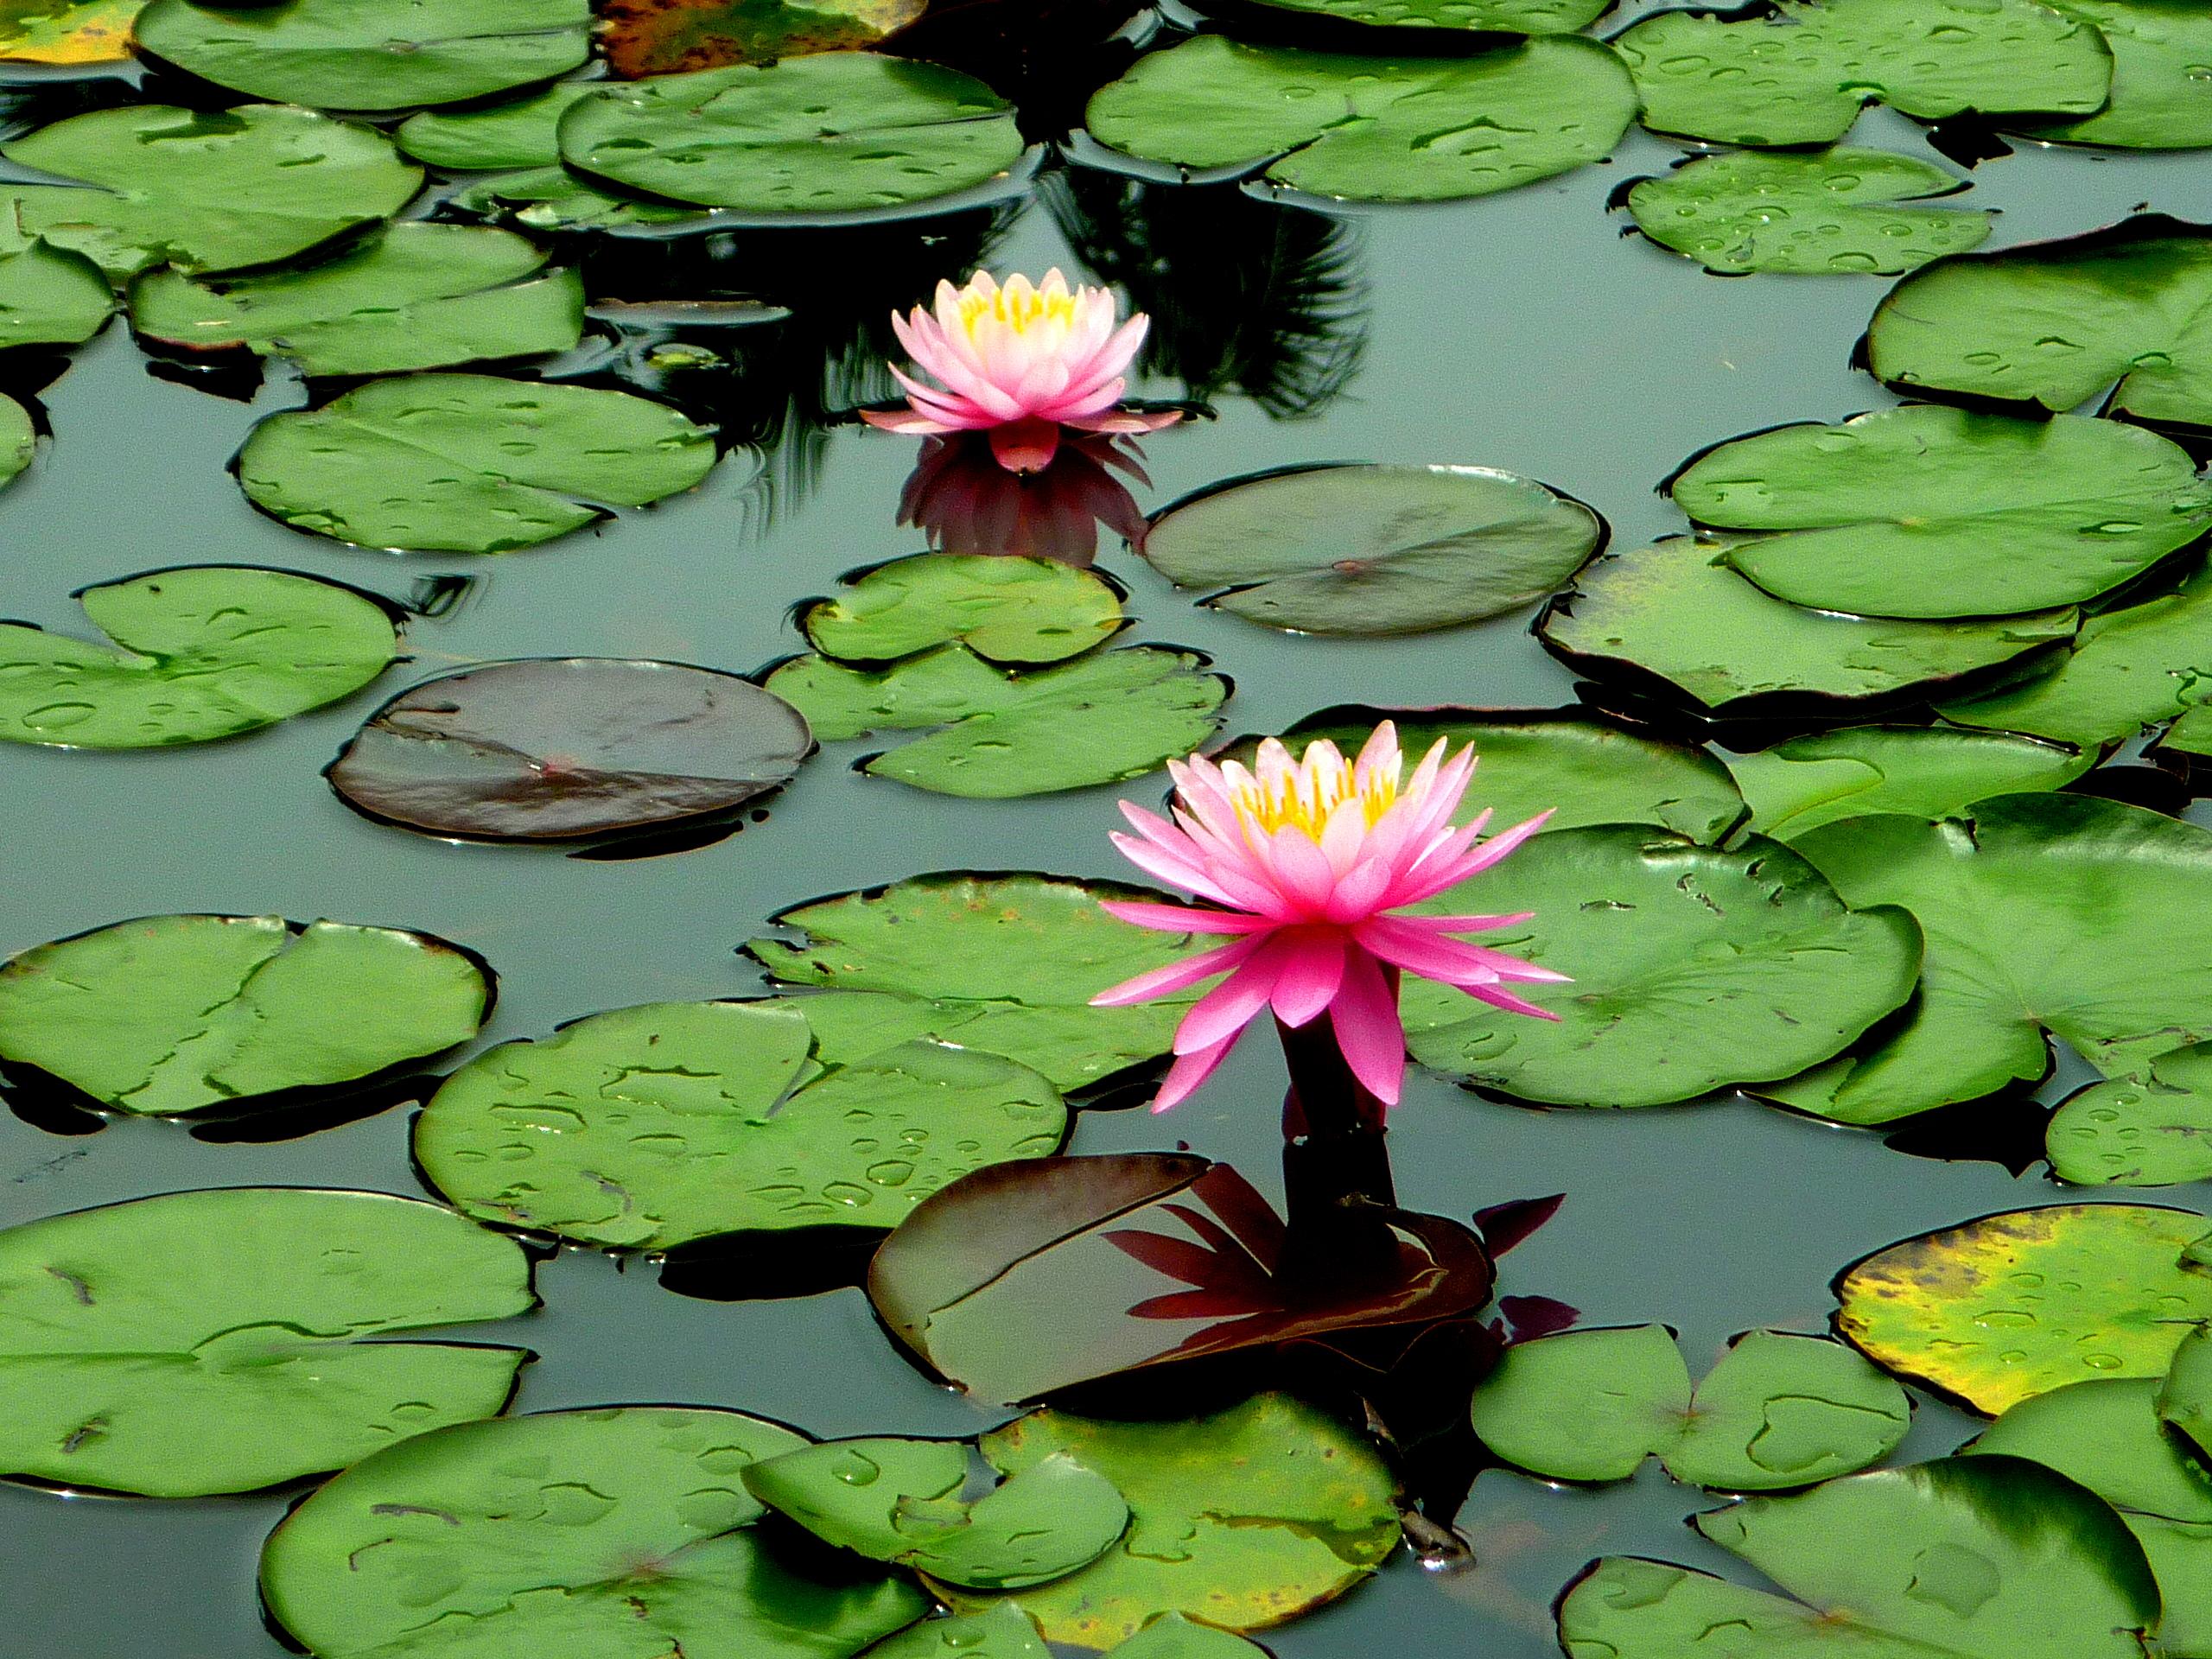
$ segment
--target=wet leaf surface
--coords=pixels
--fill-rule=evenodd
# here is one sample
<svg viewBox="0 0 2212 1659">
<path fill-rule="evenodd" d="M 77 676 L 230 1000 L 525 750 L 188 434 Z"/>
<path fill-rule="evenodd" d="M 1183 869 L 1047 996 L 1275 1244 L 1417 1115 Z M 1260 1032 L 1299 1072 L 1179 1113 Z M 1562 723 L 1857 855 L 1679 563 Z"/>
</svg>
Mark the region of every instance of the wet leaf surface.
<svg viewBox="0 0 2212 1659">
<path fill-rule="evenodd" d="M 713 436 L 672 408 L 620 391 L 462 374 L 422 374 L 372 382 L 315 410 L 283 411 L 257 425 L 237 459 L 239 483 L 253 504 L 293 527 L 365 546 L 427 551 L 499 552 L 537 544 L 602 519 L 613 506 L 641 506 L 696 486 L 715 463 Z"/>
<path fill-rule="evenodd" d="M 318 1491 L 272 1534 L 263 1553 L 260 1583 L 270 1613 L 320 1659 L 464 1659 L 529 1653 L 548 1659 L 661 1659 L 679 1649 L 690 1659 L 842 1659 L 919 1617 L 928 1604 L 907 1582 L 802 1559 L 750 1524 L 764 1512 L 741 1484 L 748 1465 L 804 1446 L 804 1435 L 733 1410 L 643 1406 L 556 1412 L 462 1426 L 414 1438 L 356 1465 Z"/>
<path fill-rule="evenodd" d="M 1789 740 L 1762 752 L 1732 757 L 1728 766 L 1751 810 L 1751 828 L 1786 842 L 1839 820 L 1888 813 L 1931 818 L 1953 816 L 1990 795 L 2061 788 L 2090 769 L 2094 756 L 2073 753 L 2046 743 L 1986 733 L 1898 726 L 1855 728 Z"/>
<path fill-rule="evenodd" d="M 29 345 L 76 345 L 98 334 L 115 308 L 115 297 L 104 271 L 86 256 L 19 235 L 8 235 L 9 226 L 0 223 L 0 349 Z"/>
<path fill-rule="evenodd" d="M 805 721 L 787 704 L 739 676 L 683 664 L 584 658 L 528 659 L 486 664 L 417 683 L 380 709 L 350 741 L 326 772 L 339 797 L 366 815 L 428 834 L 502 840 L 557 841 L 634 831 L 721 813 L 785 784 L 812 749 Z"/>
<path fill-rule="evenodd" d="M 577 231 L 677 225 L 701 219 L 702 210 L 659 202 L 601 188 L 559 165 L 492 172 L 455 194 L 450 203 L 457 210 L 489 218 L 501 218 L 539 232 Z"/>
<path fill-rule="evenodd" d="M 909 1627 L 867 1649 L 865 1659 L 1052 1659 L 1033 1622 L 1015 1606 L 1005 1605 L 981 1613 L 929 1619 Z"/>
<path fill-rule="evenodd" d="M 2102 35 L 2114 59 L 2111 99 L 2104 110 L 2081 121 L 2024 128 L 2037 137 L 2083 143 L 2151 149 L 2196 148 L 2212 144 L 2212 79 L 2202 72 L 2212 60 L 2212 15 L 2191 0 L 2055 0 L 2054 9 L 2089 22 Z"/>
<path fill-rule="evenodd" d="M 179 914 L 127 921 L 19 952 L 0 966 L 0 1059 L 56 1077 L 104 1106 L 138 1114 L 188 1113 L 291 1090 L 352 1084 L 452 1047 L 474 1036 L 493 1000 L 486 971 L 455 946 L 425 933 L 322 921 L 298 927 L 279 918 Z"/>
<path fill-rule="evenodd" d="M 1266 1652 L 1255 1644 L 1230 1632 L 1192 1622 L 1178 1613 L 1171 1613 L 1156 1619 L 1111 1650 L 1117 1659 L 1267 1659 Z"/>
<path fill-rule="evenodd" d="M 131 56 L 131 23 L 145 0 L 12 0 L 0 6 L 0 60 L 67 66 L 82 66 L 127 61 Z"/>
<path fill-rule="evenodd" d="M 460 171 L 558 167 L 561 160 L 557 135 L 559 118 L 574 102 L 601 89 L 597 81 L 569 79 L 506 100 L 453 111 L 426 110 L 408 117 L 392 132 L 401 151 L 433 167 Z"/>
<path fill-rule="evenodd" d="M 814 53 L 855 50 L 873 46 L 922 16 L 927 0 L 816 0 L 810 4 L 787 0 L 603 0 L 601 43 L 612 71 L 620 77 L 639 78 L 780 60 Z"/>
<path fill-rule="evenodd" d="M 2088 1185 L 2155 1186 L 2212 1179 L 2212 1045 L 2195 1044 L 2156 1058 L 2141 1075 L 2101 1082 L 2071 1094 L 2061 1105 L 2048 1128 L 2046 1141 L 2054 1174 L 2061 1180 Z"/>
<path fill-rule="evenodd" d="M 529 1262 L 520 1249 L 435 1205 L 381 1194 L 249 1187 L 170 1194 L 42 1219 L 0 1231 L 0 1472 L 63 1484 L 175 1497 L 245 1491 L 342 1466 L 408 1436 L 499 1411 L 527 1355 L 518 1349 L 442 1344 L 424 1336 L 436 1328 L 506 1318 L 532 1307 Z"/>
<path fill-rule="evenodd" d="M 944 644 L 959 643 L 988 662 L 1014 664 L 1051 664 L 1075 657 L 1109 639 L 1124 625 L 1120 595 L 1106 578 L 1050 560 L 926 553 L 880 565 L 846 579 L 840 593 L 807 607 L 800 626 L 817 652 L 845 662 L 888 662 Z"/>
<path fill-rule="evenodd" d="M 1461 29 L 1540 35 L 1572 34 L 1585 28 L 1612 7 L 1613 0 L 1261 0 L 1265 4 L 1287 10 L 1317 13 L 1367 25 Z"/>
<path fill-rule="evenodd" d="M 1318 195 L 1357 200 L 1433 200 L 1478 196 L 1544 179 L 1607 157 L 1635 116 L 1635 91 L 1618 59 L 1597 42 L 1573 37 L 1544 38 L 1465 57 L 1399 59 L 1317 53 L 1202 35 L 1141 58 L 1130 72 L 1092 97 L 1085 118 L 1090 134 L 1108 147 L 1143 161 L 1198 169 L 1233 168 Z"/>
<path fill-rule="evenodd" d="M 1183 588 L 1217 590 L 1204 603 L 1271 626 L 1319 634 L 1410 634 L 1474 621 L 1531 606 L 1564 583 L 1602 541 L 1605 526 L 1593 512 L 1532 481 L 1482 467 L 1338 465 L 1275 472 L 1217 485 L 1171 505 L 1155 517 L 1141 550 L 1154 568 Z"/>
</svg>

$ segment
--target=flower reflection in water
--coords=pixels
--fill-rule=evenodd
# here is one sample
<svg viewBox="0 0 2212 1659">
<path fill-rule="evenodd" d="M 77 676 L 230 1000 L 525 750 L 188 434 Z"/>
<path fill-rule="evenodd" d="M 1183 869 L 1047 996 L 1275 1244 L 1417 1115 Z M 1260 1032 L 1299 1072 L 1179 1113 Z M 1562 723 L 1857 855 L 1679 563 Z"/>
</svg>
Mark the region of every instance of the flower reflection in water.
<svg viewBox="0 0 2212 1659">
<path fill-rule="evenodd" d="M 982 434 L 959 434 L 927 440 L 902 492 L 898 522 L 923 530 L 932 549 L 947 553 L 1044 558 L 1081 568 L 1094 562 L 1101 524 L 1141 547 L 1147 526 L 1145 516 L 1119 474 L 1147 487 L 1150 482 L 1135 445 L 1103 435 L 1064 441 L 1045 468 L 1033 474 L 1012 473 L 1001 465 Z"/>
</svg>

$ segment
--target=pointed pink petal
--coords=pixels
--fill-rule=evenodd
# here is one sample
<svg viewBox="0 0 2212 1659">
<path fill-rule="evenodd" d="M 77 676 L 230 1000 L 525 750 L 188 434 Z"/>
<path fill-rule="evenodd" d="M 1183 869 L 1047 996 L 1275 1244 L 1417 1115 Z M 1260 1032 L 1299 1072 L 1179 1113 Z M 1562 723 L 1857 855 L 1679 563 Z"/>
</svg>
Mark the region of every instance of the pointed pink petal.
<svg viewBox="0 0 2212 1659">
<path fill-rule="evenodd" d="M 1179 1055 L 1164 1078 L 1150 1109 L 1154 1114 L 1165 1112 L 1185 1098 L 1209 1077 L 1232 1050 L 1237 1039 L 1236 1034 L 1211 1048 Z"/>
<path fill-rule="evenodd" d="M 1101 907 L 1120 919 L 1157 931 L 1213 935 L 1242 935 L 1263 931 L 1272 925 L 1266 919 L 1246 913 L 1203 909 L 1162 903 L 1102 899 Z"/>
<path fill-rule="evenodd" d="M 1263 938 L 1240 939 L 1135 976 L 1098 993 L 1090 999 L 1091 1007 L 1121 1007 L 1172 995 L 1215 975 L 1240 967 L 1264 942 Z"/>
<path fill-rule="evenodd" d="M 1247 957 L 1219 984 L 1199 999 L 1179 1025 L 1174 1039 L 1175 1052 L 1185 1053 L 1208 1047 L 1230 1039 L 1266 1007 L 1289 953 L 1272 933 L 1222 949 L 1244 951 Z"/>
<path fill-rule="evenodd" d="M 1134 435 L 1159 431 L 1184 419 L 1182 410 L 1141 411 L 1125 410 L 1095 415 L 1064 417 L 1062 423 L 1076 429 L 1089 432 L 1129 435 Z"/>
<path fill-rule="evenodd" d="M 1395 994 L 1380 965 L 1363 950 L 1347 952 L 1341 987 L 1330 1011 L 1339 1049 L 1357 1080 L 1386 1106 L 1395 1104 L 1399 1099 L 1406 1059 L 1403 1033 Z"/>
<path fill-rule="evenodd" d="M 1274 1013 L 1293 1028 L 1304 1027 L 1326 1009 L 1337 995 L 1344 976 L 1346 955 L 1344 936 L 1332 929 L 1301 929 L 1284 936 L 1286 956 L 1270 999 Z"/>
<path fill-rule="evenodd" d="M 1528 1001 L 1493 985 L 1461 986 L 1467 995 L 1503 1010 L 1555 1021 L 1561 1018 L 1558 1013 Z"/>
<path fill-rule="evenodd" d="M 918 413 L 864 410 L 860 412 L 861 419 L 869 425 L 886 431 L 911 435 L 941 435 L 960 429 L 950 424 Z"/>
</svg>

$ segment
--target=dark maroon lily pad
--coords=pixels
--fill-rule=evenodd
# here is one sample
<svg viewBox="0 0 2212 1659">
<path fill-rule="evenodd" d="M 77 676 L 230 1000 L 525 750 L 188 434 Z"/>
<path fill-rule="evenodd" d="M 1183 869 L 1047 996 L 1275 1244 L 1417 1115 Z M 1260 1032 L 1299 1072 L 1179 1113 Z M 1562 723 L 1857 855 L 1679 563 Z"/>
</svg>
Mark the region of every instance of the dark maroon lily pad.
<svg viewBox="0 0 2212 1659">
<path fill-rule="evenodd" d="M 787 703 L 735 674 L 677 664 L 579 657 L 492 663 L 418 683 L 382 707 L 356 734 L 326 772 L 339 797 L 365 815 L 432 835 L 494 840 L 566 841 L 633 832 L 722 813 L 786 783 L 815 746 L 804 719 Z"/>
</svg>

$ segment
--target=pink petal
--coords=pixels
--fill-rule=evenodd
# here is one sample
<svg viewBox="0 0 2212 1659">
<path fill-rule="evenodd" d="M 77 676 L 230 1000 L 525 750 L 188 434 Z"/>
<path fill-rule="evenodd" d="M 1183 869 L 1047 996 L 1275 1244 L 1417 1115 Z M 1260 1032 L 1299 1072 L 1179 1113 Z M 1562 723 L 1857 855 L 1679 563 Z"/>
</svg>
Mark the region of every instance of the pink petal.
<svg viewBox="0 0 2212 1659">
<path fill-rule="evenodd" d="M 882 411 L 864 410 L 860 411 L 861 420 L 872 426 L 887 431 L 910 435 L 940 435 L 950 433 L 962 429 L 921 414 L 902 411 Z"/>
<path fill-rule="evenodd" d="M 1505 1011 L 1557 1021 L 1561 1017 L 1558 1013 L 1528 1001 L 1491 984 L 1459 987 L 1469 995 Z"/>
<path fill-rule="evenodd" d="M 1222 950 L 1243 951 L 1247 957 L 1218 985 L 1201 997 L 1182 1020 L 1174 1036 L 1174 1051 L 1180 1054 L 1208 1047 L 1230 1039 L 1267 1007 L 1289 953 L 1274 935 L 1262 935 Z"/>
<path fill-rule="evenodd" d="M 1026 418 L 989 428 L 988 435 L 993 454 L 1007 470 L 1020 474 L 1034 474 L 1046 469 L 1057 452 L 1060 440 L 1060 428 L 1052 421 Z"/>
<path fill-rule="evenodd" d="M 1137 435 L 1158 431 L 1175 423 L 1184 418 L 1184 410 L 1147 411 L 1120 410 L 1093 416 L 1064 417 L 1062 423 L 1076 429 L 1088 432 Z"/>
<path fill-rule="evenodd" d="M 1178 1056 L 1164 1078 L 1150 1109 L 1154 1114 L 1165 1112 L 1185 1098 L 1206 1080 L 1233 1049 L 1238 1036 L 1233 1035 L 1215 1046 Z"/>
<path fill-rule="evenodd" d="M 1356 949 L 1347 953 L 1342 985 L 1331 1008 L 1332 1021 L 1340 1051 L 1357 1080 L 1387 1107 L 1399 1100 L 1406 1060 L 1403 1033 L 1395 995 L 1380 965 L 1366 951 Z"/>
<path fill-rule="evenodd" d="M 1328 1007 L 1337 995 L 1344 976 L 1346 955 L 1344 936 L 1334 929 L 1299 929 L 1283 935 L 1286 956 L 1270 999 L 1274 1013 L 1287 1025 L 1299 1028 L 1309 1023 Z"/>
<path fill-rule="evenodd" d="M 1243 938 L 1133 977 L 1098 993 L 1090 999 L 1091 1006 L 1109 1007 L 1126 1006 L 1171 995 L 1214 975 L 1239 967 L 1258 949 L 1263 938 Z"/>
<path fill-rule="evenodd" d="M 1425 978 L 1452 984 L 1488 982 L 1503 979 L 1530 982 L 1567 982 L 1567 976 L 1500 951 L 1415 929 L 1400 928 L 1395 918 L 1378 918 L 1360 926 L 1353 934 L 1358 944 L 1382 959 Z"/>
<path fill-rule="evenodd" d="M 1101 900 L 1101 907 L 1119 919 L 1156 931 L 1213 935 L 1242 935 L 1263 931 L 1272 925 L 1267 919 L 1249 914 L 1142 901 Z"/>
</svg>

